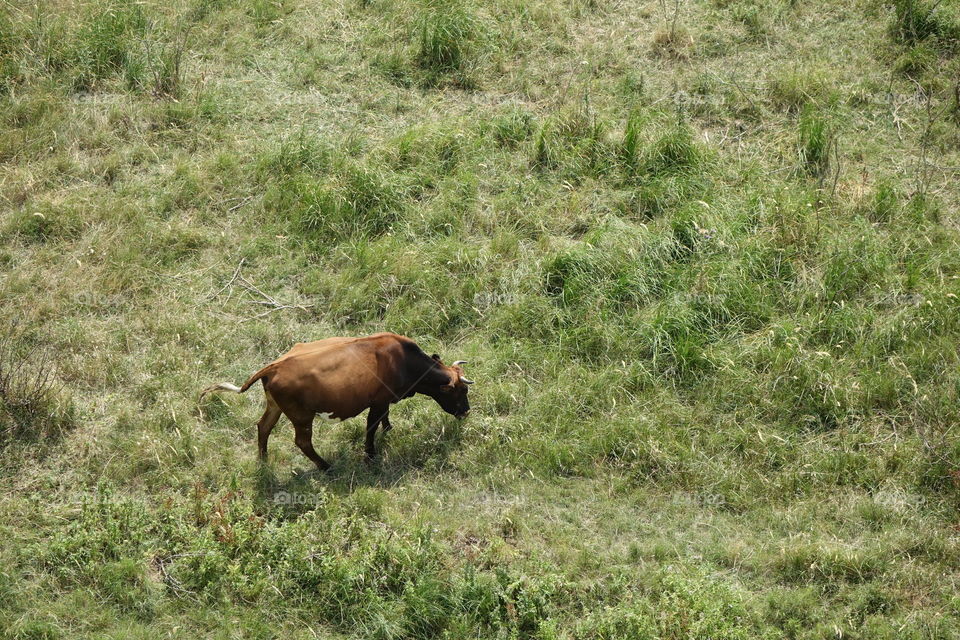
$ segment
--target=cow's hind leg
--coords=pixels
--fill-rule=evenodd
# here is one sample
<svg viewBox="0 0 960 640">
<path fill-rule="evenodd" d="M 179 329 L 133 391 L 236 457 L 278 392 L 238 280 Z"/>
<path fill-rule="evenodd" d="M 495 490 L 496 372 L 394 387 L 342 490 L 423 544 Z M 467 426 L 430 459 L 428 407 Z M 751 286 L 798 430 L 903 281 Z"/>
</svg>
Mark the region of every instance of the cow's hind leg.
<svg viewBox="0 0 960 640">
<path fill-rule="evenodd" d="M 313 414 L 308 417 L 298 416 L 295 418 L 290 416 L 295 429 L 295 443 L 308 458 L 315 463 L 318 468 L 322 471 L 328 470 L 330 466 L 322 457 L 317 454 L 312 444 L 312 432 Z"/>
<path fill-rule="evenodd" d="M 268 393 L 267 398 L 267 405 L 264 413 L 257 424 L 258 430 L 258 443 L 259 459 L 264 463 L 267 458 L 267 448 L 268 440 L 281 415 L 281 411 Z"/>
</svg>

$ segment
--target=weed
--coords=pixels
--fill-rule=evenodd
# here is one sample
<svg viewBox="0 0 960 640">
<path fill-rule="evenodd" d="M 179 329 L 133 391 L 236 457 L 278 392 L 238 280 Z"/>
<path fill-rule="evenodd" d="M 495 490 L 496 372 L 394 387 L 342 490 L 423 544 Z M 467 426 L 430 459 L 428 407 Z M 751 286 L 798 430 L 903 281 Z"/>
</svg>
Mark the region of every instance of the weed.
<svg viewBox="0 0 960 640">
<path fill-rule="evenodd" d="M 184 76 L 184 57 L 187 50 L 190 29 L 186 27 L 180 29 L 173 37 L 172 41 L 158 44 L 147 44 L 145 52 L 152 90 L 155 95 L 165 96 L 176 98 L 180 96 L 183 90 Z"/>
<path fill-rule="evenodd" d="M 660 0 L 658 5 L 663 25 L 654 35 L 654 51 L 659 55 L 677 58 L 684 58 L 688 56 L 688 52 L 694 41 L 685 28 L 678 23 L 683 3 L 682 0 L 673 0 L 672 6 L 665 0 Z"/>
<path fill-rule="evenodd" d="M 694 44 L 694 40 L 685 27 L 680 26 L 667 30 L 662 29 L 657 31 L 654 36 L 653 43 L 653 50 L 658 56 L 681 60 L 687 59 Z"/>
<path fill-rule="evenodd" d="M 31 346 L 23 329 L 15 325 L 7 330 L 0 342 L 0 451 L 6 452 L 14 445 L 21 447 L 32 444 L 49 445 L 59 440 L 67 430 L 73 426 L 75 417 L 72 407 L 62 399 L 54 358 L 48 348 L 36 345 Z"/>
</svg>

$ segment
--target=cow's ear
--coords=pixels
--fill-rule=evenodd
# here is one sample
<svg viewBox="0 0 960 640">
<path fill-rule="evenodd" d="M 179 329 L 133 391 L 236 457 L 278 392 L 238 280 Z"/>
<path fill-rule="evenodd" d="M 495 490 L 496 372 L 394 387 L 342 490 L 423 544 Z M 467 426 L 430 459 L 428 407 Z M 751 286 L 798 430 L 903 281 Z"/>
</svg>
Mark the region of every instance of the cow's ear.
<svg viewBox="0 0 960 640">
<path fill-rule="evenodd" d="M 432 354 L 431 358 L 439 362 L 440 360 L 440 356 L 437 354 Z"/>
</svg>

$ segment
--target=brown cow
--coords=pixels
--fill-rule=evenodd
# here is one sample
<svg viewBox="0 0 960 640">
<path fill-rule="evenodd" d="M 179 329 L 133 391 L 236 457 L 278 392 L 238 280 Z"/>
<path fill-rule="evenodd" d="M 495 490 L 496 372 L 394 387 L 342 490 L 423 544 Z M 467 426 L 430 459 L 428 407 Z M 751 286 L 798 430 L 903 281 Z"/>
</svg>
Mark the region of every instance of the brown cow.
<svg viewBox="0 0 960 640">
<path fill-rule="evenodd" d="M 365 337 L 336 337 L 308 343 L 298 343 L 288 352 L 252 375 L 240 388 L 228 383 L 219 383 L 206 388 L 201 395 L 201 399 L 208 393 L 223 390 L 243 393 L 259 379 L 263 383 L 267 408 L 258 423 L 259 459 L 266 460 L 268 439 L 282 412 L 295 427 L 295 444 L 323 471 L 330 465 L 318 455 L 312 446 L 312 425 L 315 415 L 330 419 L 344 420 L 358 415 L 368 409 L 365 452 L 369 459 L 376 455 L 374 440 L 378 426 L 383 425 L 383 432 L 390 431 L 389 405 L 418 393 L 430 396 L 447 412 L 461 419 L 470 411 L 466 387 L 473 382 L 463 376 L 462 360 L 446 367 L 438 355 L 428 356 L 412 339 L 392 333 L 380 333 Z"/>
</svg>

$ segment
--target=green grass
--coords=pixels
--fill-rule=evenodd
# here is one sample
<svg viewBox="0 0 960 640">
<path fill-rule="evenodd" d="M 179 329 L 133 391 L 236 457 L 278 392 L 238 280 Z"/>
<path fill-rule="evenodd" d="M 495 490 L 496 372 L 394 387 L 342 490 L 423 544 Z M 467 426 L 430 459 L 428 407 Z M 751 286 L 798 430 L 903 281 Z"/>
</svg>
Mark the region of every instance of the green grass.
<svg viewBox="0 0 960 640">
<path fill-rule="evenodd" d="M 954 3 L 934 3 L 921 0 L 898 0 L 894 4 L 895 16 L 891 26 L 891 33 L 897 39 L 905 43 L 912 43 L 932 38 L 941 41 L 945 46 L 955 47 L 960 37 L 960 24 L 957 20 L 960 15 Z"/>
<path fill-rule="evenodd" d="M 798 153 L 801 164 L 807 172 L 817 176 L 824 176 L 830 168 L 831 156 L 833 149 L 835 134 L 826 116 L 808 108 L 800 116 L 798 127 L 799 138 L 798 145 Z"/>
<path fill-rule="evenodd" d="M 0 4 L 0 535 L 0 638 L 250 637 L 255 638 L 954 638 L 959 632 L 957 508 L 960 504 L 960 255 L 958 248 L 957 3 L 844 1 L 836 5 L 734 1 L 671 3 L 359 0 L 342 3 L 200 0 L 170 2 L 72 1 Z M 285 420 L 277 428 L 266 467 L 256 462 L 254 433 L 262 392 L 197 401 L 198 390 L 220 379 L 238 382 L 298 341 L 383 330 L 409 334 L 431 353 L 470 361 L 472 416 L 458 423 L 422 397 L 398 404 L 377 465 L 362 461 L 362 419 L 315 428 L 315 445 L 335 470 L 313 476 Z"/>
</svg>

